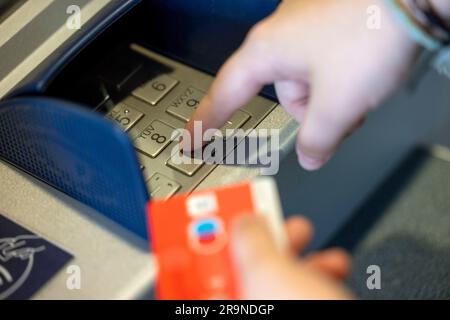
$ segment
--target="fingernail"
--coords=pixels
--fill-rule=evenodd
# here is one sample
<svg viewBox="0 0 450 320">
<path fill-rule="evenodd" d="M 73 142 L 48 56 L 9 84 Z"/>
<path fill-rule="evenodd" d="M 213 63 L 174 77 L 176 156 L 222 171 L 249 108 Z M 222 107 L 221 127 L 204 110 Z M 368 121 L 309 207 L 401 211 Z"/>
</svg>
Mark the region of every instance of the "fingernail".
<svg viewBox="0 0 450 320">
<path fill-rule="evenodd" d="M 330 157 L 323 158 L 313 157 L 306 155 L 302 152 L 298 150 L 298 160 L 301 166 L 306 170 L 310 171 L 314 171 L 319 169 L 328 161 Z"/>
</svg>

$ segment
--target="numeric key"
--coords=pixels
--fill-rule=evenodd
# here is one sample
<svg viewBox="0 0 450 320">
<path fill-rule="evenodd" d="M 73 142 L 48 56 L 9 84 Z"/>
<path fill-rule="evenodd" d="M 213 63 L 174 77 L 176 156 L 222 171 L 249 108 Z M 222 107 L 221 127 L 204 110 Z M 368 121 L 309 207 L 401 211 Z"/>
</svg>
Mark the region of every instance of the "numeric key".
<svg viewBox="0 0 450 320">
<path fill-rule="evenodd" d="M 189 121 L 193 114 L 196 109 L 205 95 L 206 93 L 194 87 L 189 87 L 168 106 L 167 112 L 172 115 L 186 122 Z"/>
<path fill-rule="evenodd" d="M 156 105 L 160 101 L 178 84 L 178 81 L 167 75 L 163 74 L 149 81 L 143 85 L 138 88 L 134 90 L 132 94 L 136 97 L 152 105 Z"/>
<path fill-rule="evenodd" d="M 142 152 L 149 156 L 153 158 L 157 157 L 171 142 L 176 136 L 172 137 L 176 129 L 160 121 L 157 120 L 152 122 L 149 126 L 144 129 L 141 133 L 135 140 L 135 147 Z"/>
<path fill-rule="evenodd" d="M 114 121 L 125 131 L 130 130 L 144 115 L 144 114 L 122 103 L 120 103 L 112 109 L 107 115 L 106 117 Z"/>
</svg>

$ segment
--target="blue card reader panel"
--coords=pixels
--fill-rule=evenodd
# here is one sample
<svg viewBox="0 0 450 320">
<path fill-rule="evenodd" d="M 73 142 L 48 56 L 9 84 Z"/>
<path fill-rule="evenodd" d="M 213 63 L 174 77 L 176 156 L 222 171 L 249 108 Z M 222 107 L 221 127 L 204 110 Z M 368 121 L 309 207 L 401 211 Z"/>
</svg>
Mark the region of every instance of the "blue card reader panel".
<svg viewBox="0 0 450 320">
<path fill-rule="evenodd" d="M 80 201 L 92 207 L 123 226 L 143 237 L 147 237 L 146 226 L 146 205 L 149 199 L 148 193 L 140 171 L 136 155 L 128 136 L 112 123 L 89 110 L 67 102 L 50 98 L 33 97 L 13 99 L 0 103 L 0 156 L 4 159 Z"/>
</svg>

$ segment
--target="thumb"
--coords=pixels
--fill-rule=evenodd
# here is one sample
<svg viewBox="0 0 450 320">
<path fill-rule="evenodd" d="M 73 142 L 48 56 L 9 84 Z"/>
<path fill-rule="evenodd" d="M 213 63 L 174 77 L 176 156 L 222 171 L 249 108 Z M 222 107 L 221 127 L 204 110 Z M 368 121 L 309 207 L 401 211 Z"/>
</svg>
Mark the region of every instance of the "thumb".
<svg viewBox="0 0 450 320">
<path fill-rule="evenodd" d="M 238 274 L 243 280 L 248 279 L 249 275 L 254 274 L 256 270 L 260 267 L 266 268 L 268 264 L 272 264 L 273 262 L 278 260 L 279 252 L 273 237 L 268 227 L 266 220 L 262 216 L 245 215 L 234 222 L 231 243 L 231 252 Z"/>
</svg>

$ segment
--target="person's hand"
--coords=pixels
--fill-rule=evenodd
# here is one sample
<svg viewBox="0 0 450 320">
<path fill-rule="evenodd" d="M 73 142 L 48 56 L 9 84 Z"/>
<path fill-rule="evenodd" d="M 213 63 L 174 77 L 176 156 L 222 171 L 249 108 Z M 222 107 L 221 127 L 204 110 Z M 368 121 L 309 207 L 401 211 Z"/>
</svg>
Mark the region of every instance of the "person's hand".
<svg viewBox="0 0 450 320">
<path fill-rule="evenodd" d="M 222 67 L 209 93 L 201 103 L 186 128 L 193 134 L 193 121 L 203 121 L 203 129 L 220 128 L 233 113 L 258 93 L 264 85 L 274 83 L 281 106 L 301 124 L 296 149 L 300 163 L 305 169 L 316 170 L 326 163 L 335 152 L 343 139 L 362 124 L 367 113 L 376 107 L 398 87 L 409 71 L 418 51 L 418 47 L 394 20 L 381 0 L 284 0 L 275 13 L 254 27 L 241 47 Z M 381 30 L 372 30 L 367 27 L 368 8 L 375 4 L 381 9 Z M 182 146 L 187 150 L 192 146 Z"/>
<path fill-rule="evenodd" d="M 291 218 L 286 225 L 290 252 L 280 252 L 272 236 L 265 219 L 261 216 L 254 216 L 248 215 L 235 222 L 233 232 L 231 250 L 240 288 L 241 297 L 246 300 L 261 299 L 305 299 L 309 300 L 322 299 L 351 299 L 352 295 L 344 287 L 340 281 L 349 274 L 350 267 L 350 258 L 346 252 L 340 249 L 330 249 L 320 252 L 311 254 L 298 260 L 297 254 L 304 250 L 311 238 L 313 233 L 311 224 L 305 219 L 300 217 Z"/>
</svg>

